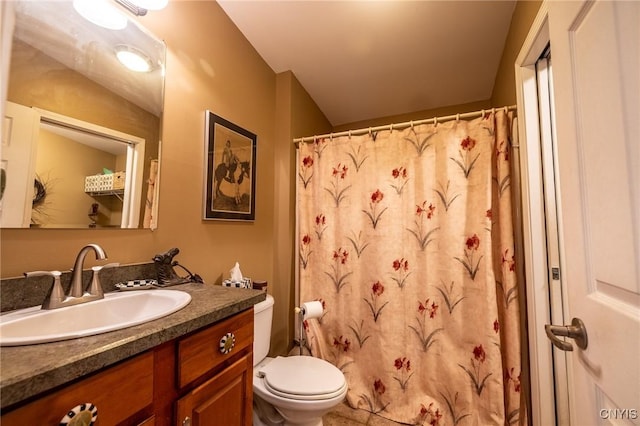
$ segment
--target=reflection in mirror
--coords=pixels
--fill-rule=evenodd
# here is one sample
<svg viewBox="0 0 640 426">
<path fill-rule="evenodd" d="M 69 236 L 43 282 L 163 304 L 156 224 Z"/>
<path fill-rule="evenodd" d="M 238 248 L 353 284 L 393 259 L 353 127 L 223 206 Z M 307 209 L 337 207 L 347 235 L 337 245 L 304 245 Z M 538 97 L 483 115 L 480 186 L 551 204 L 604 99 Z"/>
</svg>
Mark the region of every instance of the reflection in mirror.
<svg viewBox="0 0 640 426">
<path fill-rule="evenodd" d="M 139 218 L 142 183 L 142 175 L 135 171 L 141 167 L 140 160 L 144 158 L 144 140 L 136 137 L 50 113 L 42 110 L 37 140 L 34 188 L 34 194 L 31 213 L 31 227 L 81 228 L 92 227 L 137 227 Z M 78 183 L 84 183 L 81 192 Z"/>
<path fill-rule="evenodd" d="M 0 223 L 2 227 L 87 228 L 114 227 L 137 228 L 155 226 L 158 160 L 160 153 L 160 130 L 163 102 L 165 46 L 140 26 L 122 9 L 128 21 L 124 30 L 109 30 L 98 26 L 81 17 L 74 9 L 71 1 L 20 1 L 12 2 L 16 22 L 12 47 L 7 100 L 5 137 L 13 141 L 37 140 L 32 144 L 20 147 L 16 141 L 10 149 L 2 149 L 2 171 L 6 176 L 6 187 L 0 203 Z M 150 68 L 149 72 L 134 72 L 124 67 L 116 57 L 116 49 L 122 50 L 124 45 L 128 51 L 143 51 Z M 99 191 L 84 191 L 89 175 L 97 181 L 116 179 L 116 187 L 106 194 Z M 88 134 L 95 141 L 100 136 L 111 148 L 101 149 L 87 142 Z M 17 109 L 31 112 L 19 120 L 10 115 Z M 113 172 L 113 176 L 100 176 L 104 171 Z M 55 164 L 61 160 L 64 167 Z"/>
</svg>

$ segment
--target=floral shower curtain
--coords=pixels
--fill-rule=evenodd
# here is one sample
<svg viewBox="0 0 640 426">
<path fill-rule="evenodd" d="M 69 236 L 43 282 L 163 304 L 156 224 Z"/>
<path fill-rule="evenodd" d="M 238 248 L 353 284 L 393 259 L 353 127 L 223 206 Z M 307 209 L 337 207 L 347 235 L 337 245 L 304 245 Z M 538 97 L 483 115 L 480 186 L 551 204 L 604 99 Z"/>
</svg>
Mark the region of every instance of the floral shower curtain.
<svg viewBox="0 0 640 426">
<path fill-rule="evenodd" d="M 343 371 L 349 385 L 348 404 L 401 423 L 433 425 L 500 425 L 526 422 L 526 411 L 521 401 L 520 323 L 515 264 L 510 185 L 510 129 L 512 114 L 505 109 L 468 121 L 460 120 L 373 132 L 361 135 L 317 139 L 312 143 L 301 143 L 298 152 L 297 224 L 300 301 L 320 300 L 324 308 L 321 318 L 304 321 L 307 345 L 313 355 L 331 362 Z"/>
</svg>

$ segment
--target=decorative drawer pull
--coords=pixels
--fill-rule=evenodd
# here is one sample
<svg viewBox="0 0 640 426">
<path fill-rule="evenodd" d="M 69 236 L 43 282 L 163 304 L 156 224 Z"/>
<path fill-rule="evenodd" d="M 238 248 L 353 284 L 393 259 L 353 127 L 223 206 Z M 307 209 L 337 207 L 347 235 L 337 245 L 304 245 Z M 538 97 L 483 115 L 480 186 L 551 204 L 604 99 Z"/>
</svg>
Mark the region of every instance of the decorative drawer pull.
<svg viewBox="0 0 640 426">
<path fill-rule="evenodd" d="M 182 426 L 191 426 L 191 421 L 190 417 L 186 416 L 182 423 Z"/>
<path fill-rule="evenodd" d="M 91 403 L 86 403 L 77 406 L 68 411 L 68 412 L 63 418 L 60 422 L 60 426 L 92 426 L 97 418 L 97 407 Z"/>
<path fill-rule="evenodd" d="M 235 335 L 232 333 L 227 333 L 226 335 L 221 338 L 219 346 L 220 353 L 227 354 L 234 348 L 235 344 Z"/>
</svg>

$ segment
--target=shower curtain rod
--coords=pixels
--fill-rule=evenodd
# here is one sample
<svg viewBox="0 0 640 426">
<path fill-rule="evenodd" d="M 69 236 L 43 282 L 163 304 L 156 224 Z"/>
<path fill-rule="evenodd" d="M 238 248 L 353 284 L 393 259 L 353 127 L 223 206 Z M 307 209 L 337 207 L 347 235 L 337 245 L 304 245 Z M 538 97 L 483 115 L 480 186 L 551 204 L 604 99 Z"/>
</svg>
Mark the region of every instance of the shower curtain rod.
<svg viewBox="0 0 640 426">
<path fill-rule="evenodd" d="M 506 111 L 511 111 L 516 110 L 516 105 L 512 105 L 499 108 L 494 108 L 459 114 L 445 116 L 406 122 L 380 126 L 366 128 L 312 136 L 292 139 L 294 144 L 314 142 L 320 138 L 330 138 L 334 137 L 358 135 L 369 133 L 382 130 L 388 130 L 392 131 L 416 125 L 431 123 L 435 124 L 447 121 L 479 117 L 484 115 L 489 112 L 493 113 L 498 110 L 503 109 Z"/>
</svg>

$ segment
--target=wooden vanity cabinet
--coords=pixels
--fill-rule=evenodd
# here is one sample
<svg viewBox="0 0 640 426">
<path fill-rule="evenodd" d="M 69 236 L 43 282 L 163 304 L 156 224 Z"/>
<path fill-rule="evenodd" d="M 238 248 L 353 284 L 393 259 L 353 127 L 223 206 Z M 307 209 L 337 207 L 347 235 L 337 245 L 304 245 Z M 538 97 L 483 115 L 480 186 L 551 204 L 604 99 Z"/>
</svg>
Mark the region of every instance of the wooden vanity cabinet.
<svg viewBox="0 0 640 426">
<path fill-rule="evenodd" d="M 0 419 L 1 426 L 28 425 L 49 425 L 58 424 L 67 411 L 79 404 L 91 402 L 99 409 L 95 426 L 252 426 L 253 309 L 249 309 L 219 322 L 167 343 L 60 389 L 2 415 Z M 227 341 L 227 346 L 221 345 L 221 340 Z"/>
<path fill-rule="evenodd" d="M 212 326 L 182 339 L 178 342 L 177 379 L 180 396 L 176 404 L 177 424 L 187 426 L 251 426 L 252 420 L 253 317 L 253 308 Z M 226 350 L 223 343 L 226 340 Z"/>
</svg>

